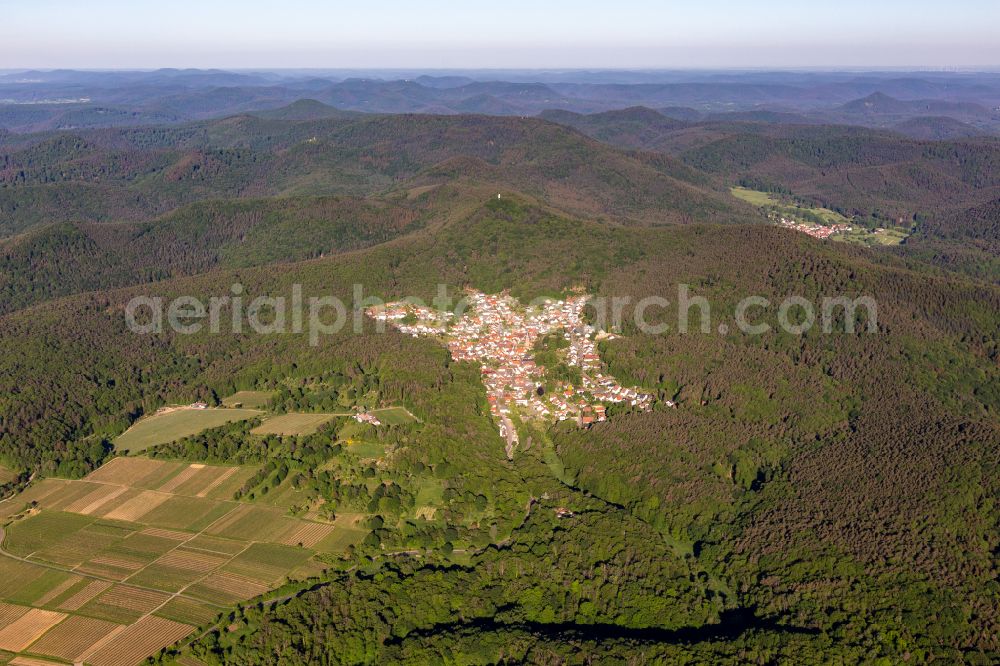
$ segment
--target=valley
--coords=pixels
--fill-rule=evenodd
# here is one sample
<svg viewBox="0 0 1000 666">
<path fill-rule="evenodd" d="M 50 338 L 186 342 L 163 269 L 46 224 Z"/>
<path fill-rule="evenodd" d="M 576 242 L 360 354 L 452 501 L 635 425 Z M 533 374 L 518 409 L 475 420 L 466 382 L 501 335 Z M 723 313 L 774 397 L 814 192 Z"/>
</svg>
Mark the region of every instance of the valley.
<svg viewBox="0 0 1000 666">
<path fill-rule="evenodd" d="M 858 243 L 866 245 L 899 245 L 913 232 L 912 228 L 896 227 L 887 227 L 863 228 L 859 220 L 851 220 L 832 210 L 824 208 L 806 207 L 800 204 L 785 202 L 771 194 L 740 187 L 736 187 L 731 189 L 734 196 L 766 210 L 769 218 L 784 227 L 821 239 L 831 238 L 835 240 Z"/>
</svg>

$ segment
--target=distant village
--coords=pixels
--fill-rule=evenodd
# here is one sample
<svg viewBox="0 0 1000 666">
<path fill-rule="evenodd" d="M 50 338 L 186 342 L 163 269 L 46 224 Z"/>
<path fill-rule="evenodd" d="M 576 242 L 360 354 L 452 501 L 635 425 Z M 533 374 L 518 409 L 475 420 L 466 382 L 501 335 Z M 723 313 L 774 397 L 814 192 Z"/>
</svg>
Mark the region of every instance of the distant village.
<svg viewBox="0 0 1000 666">
<path fill-rule="evenodd" d="M 479 362 L 491 413 L 507 446 L 509 457 L 519 440 L 512 416 L 550 421 L 574 419 L 581 427 L 606 420 L 606 403 L 623 403 L 642 409 L 651 408 L 654 396 L 621 385 L 611 376 L 603 373 L 596 345 L 597 331 L 581 319 L 588 296 L 577 296 L 562 300 L 547 300 L 542 307 L 528 310 L 508 294 L 489 295 L 471 290 L 466 293 L 470 305 L 468 314 L 457 320 L 453 313 L 437 311 L 400 302 L 368 309 L 369 317 L 389 323 L 408 336 L 437 336 L 445 342 L 455 360 Z M 566 365 L 580 369 L 581 384 L 577 386 L 564 382 L 545 382 L 545 368 L 535 363 L 534 348 L 539 338 L 552 333 L 560 333 L 569 345 L 562 351 Z"/>
<path fill-rule="evenodd" d="M 778 223 L 783 227 L 798 231 L 820 239 L 826 239 L 837 233 L 847 232 L 852 231 L 852 226 L 844 224 L 834 224 L 826 226 L 804 223 L 793 219 L 789 219 L 782 216 L 778 219 Z"/>
</svg>

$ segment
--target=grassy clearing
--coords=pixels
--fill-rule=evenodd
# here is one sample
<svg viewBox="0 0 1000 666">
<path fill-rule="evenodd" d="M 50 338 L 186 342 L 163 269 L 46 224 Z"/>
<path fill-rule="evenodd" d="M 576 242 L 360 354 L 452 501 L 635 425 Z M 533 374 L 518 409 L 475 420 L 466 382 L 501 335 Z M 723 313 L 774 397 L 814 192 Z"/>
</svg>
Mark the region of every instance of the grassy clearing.
<svg viewBox="0 0 1000 666">
<path fill-rule="evenodd" d="M 270 401 L 277 392 L 272 391 L 239 391 L 225 398 L 221 401 L 223 406 L 229 408 L 266 409 Z"/>
<path fill-rule="evenodd" d="M 351 419 L 338 429 L 337 434 L 337 439 L 352 443 L 361 438 L 367 432 L 371 432 L 374 426 L 365 423 L 361 423 Z"/>
<path fill-rule="evenodd" d="M 734 186 L 730 191 L 734 196 L 755 206 L 771 209 L 778 214 L 791 219 L 827 225 L 842 224 L 852 224 L 852 220 L 831 209 L 814 207 L 808 207 L 784 201 L 772 194 Z"/>
<path fill-rule="evenodd" d="M 385 455 L 385 449 L 383 445 L 377 442 L 365 441 L 351 443 L 346 447 L 346 451 L 351 454 L 364 459 L 379 458 Z"/>
<path fill-rule="evenodd" d="M 276 487 L 270 488 L 267 493 L 263 494 L 257 493 L 254 498 L 254 502 L 256 502 L 287 509 L 293 506 L 299 505 L 304 502 L 306 492 L 302 489 L 296 489 L 294 486 L 294 477 L 290 475 Z M 269 482 L 273 482 L 273 477 L 270 477 Z"/>
<path fill-rule="evenodd" d="M 389 407 L 385 408 L 372 410 L 372 413 L 379 418 L 379 420 L 388 425 L 403 425 L 420 421 L 403 407 Z"/>
<path fill-rule="evenodd" d="M 346 512 L 338 514 L 334 522 L 335 530 L 314 546 L 317 551 L 335 553 L 343 552 L 347 547 L 361 542 L 369 531 L 364 527 L 367 514 Z"/>
<path fill-rule="evenodd" d="M 806 213 L 821 218 L 826 225 L 843 224 L 851 224 L 852 220 L 830 209 L 822 208 L 794 206 L 792 207 L 783 207 L 779 209 L 783 212 L 787 212 L 790 216 L 794 217 L 798 214 Z"/>
<path fill-rule="evenodd" d="M 833 237 L 836 240 L 864 245 L 869 247 L 878 246 L 891 246 L 898 245 L 910 235 L 910 230 L 900 227 L 892 227 L 871 231 L 865 229 L 856 229 L 844 234 L 839 234 Z"/>
<path fill-rule="evenodd" d="M 144 417 L 114 441 L 115 449 L 136 453 L 156 445 L 169 443 L 185 437 L 197 434 L 207 429 L 218 427 L 231 422 L 246 420 L 259 416 L 262 412 L 252 409 L 191 409 L 184 408 Z"/>
<path fill-rule="evenodd" d="M 762 192 L 741 187 L 733 187 L 731 190 L 732 195 L 752 205 L 761 207 L 771 205 L 777 205 L 782 202 L 773 195 L 766 192 Z"/>
<path fill-rule="evenodd" d="M 287 436 L 308 435 L 314 433 L 327 423 L 340 416 L 344 416 L 347 414 L 315 413 L 290 413 L 272 417 L 266 420 L 263 424 L 252 431 L 253 434 Z"/>
<path fill-rule="evenodd" d="M 422 478 L 419 483 L 415 500 L 416 506 L 437 506 L 443 503 L 444 486 L 439 480 L 432 478 Z"/>
</svg>

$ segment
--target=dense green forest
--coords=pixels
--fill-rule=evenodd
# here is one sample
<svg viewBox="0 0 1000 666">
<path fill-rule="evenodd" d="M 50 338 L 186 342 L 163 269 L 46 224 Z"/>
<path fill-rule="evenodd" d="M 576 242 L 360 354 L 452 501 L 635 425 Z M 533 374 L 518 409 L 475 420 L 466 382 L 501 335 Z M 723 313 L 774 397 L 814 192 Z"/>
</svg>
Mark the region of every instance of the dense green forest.
<svg viewBox="0 0 1000 666">
<path fill-rule="evenodd" d="M 304 259 L 351 250 L 383 242 L 422 225 L 428 212 L 413 206 L 337 197 L 301 197 L 293 198 L 232 201 L 214 201 L 191 204 L 152 222 L 109 224 L 82 224 L 64 223 L 43 227 L 0 243 L 0 314 L 57 296 L 168 279 L 172 277 L 202 273 L 219 266 L 238 267 Z"/>
<path fill-rule="evenodd" d="M 25 135 L 12 143 L 0 144 L 0 235 L 14 234 L 51 221 L 133 222 L 157 217 L 183 205 L 206 199 L 310 195 L 367 195 L 403 186 L 411 187 L 453 180 L 457 176 L 520 190 L 562 205 L 575 213 L 647 223 L 692 220 L 735 220 L 734 213 L 747 211 L 712 187 L 707 177 L 665 156 L 628 155 L 560 126 L 537 119 L 476 116 L 347 116 L 315 120 L 273 119 L 246 115 L 184 126 L 93 130 Z"/>
<path fill-rule="evenodd" d="M 664 155 L 623 153 L 564 128 L 536 119 L 369 116 L 342 114 L 316 119 L 264 114 L 172 127 L 143 127 L 18 135 L 0 146 L 0 314 L 58 296 L 198 274 L 220 266 L 237 267 L 303 259 L 377 244 L 435 220 L 450 219 L 497 190 L 513 189 L 579 214 L 634 224 L 701 221 L 742 221 L 758 214 L 725 194 L 710 178 Z"/>
</svg>

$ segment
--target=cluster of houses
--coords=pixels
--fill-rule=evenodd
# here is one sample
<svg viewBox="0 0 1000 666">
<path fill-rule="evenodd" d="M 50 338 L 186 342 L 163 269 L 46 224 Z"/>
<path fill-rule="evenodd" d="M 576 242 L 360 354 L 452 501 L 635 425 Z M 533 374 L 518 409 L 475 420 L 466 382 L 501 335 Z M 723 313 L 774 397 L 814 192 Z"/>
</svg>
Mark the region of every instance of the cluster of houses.
<svg viewBox="0 0 1000 666">
<path fill-rule="evenodd" d="M 492 295 L 470 290 L 466 293 L 469 306 L 465 315 L 455 321 L 453 313 L 442 313 L 404 303 L 395 303 L 369 311 L 371 316 L 391 324 L 408 335 L 442 335 L 454 360 L 479 362 L 491 413 L 497 423 L 501 436 L 507 442 L 509 456 L 518 438 L 512 417 L 558 420 L 575 419 L 580 426 L 606 420 L 605 402 L 624 403 L 644 409 L 651 407 L 653 396 L 622 386 L 612 377 L 601 373 L 601 364 L 595 341 L 596 330 L 582 320 L 587 296 L 576 296 L 563 300 L 547 300 L 539 307 L 526 309 L 507 293 Z M 534 346 L 541 336 L 560 332 L 569 343 L 564 352 L 566 365 L 580 368 L 582 381 L 580 386 L 562 383 L 546 391 L 545 368 L 537 364 L 534 357 Z"/>
<path fill-rule="evenodd" d="M 851 225 L 841 224 L 836 224 L 825 226 L 804 223 L 791 219 L 780 217 L 779 224 L 783 227 L 804 233 L 819 239 L 826 239 L 837 233 L 852 231 Z"/>
<path fill-rule="evenodd" d="M 455 317 L 453 313 L 434 310 L 423 306 L 419 306 L 402 302 L 388 304 L 383 307 L 377 306 L 369 308 L 366 312 L 371 317 L 377 321 L 389 323 L 405 334 L 417 337 L 428 335 L 442 335 L 447 332 L 449 321 Z"/>
<path fill-rule="evenodd" d="M 362 411 L 353 415 L 354 420 L 360 423 L 366 423 L 375 426 L 381 425 L 381 421 L 373 414 L 366 411 Z"/>
</svg>

